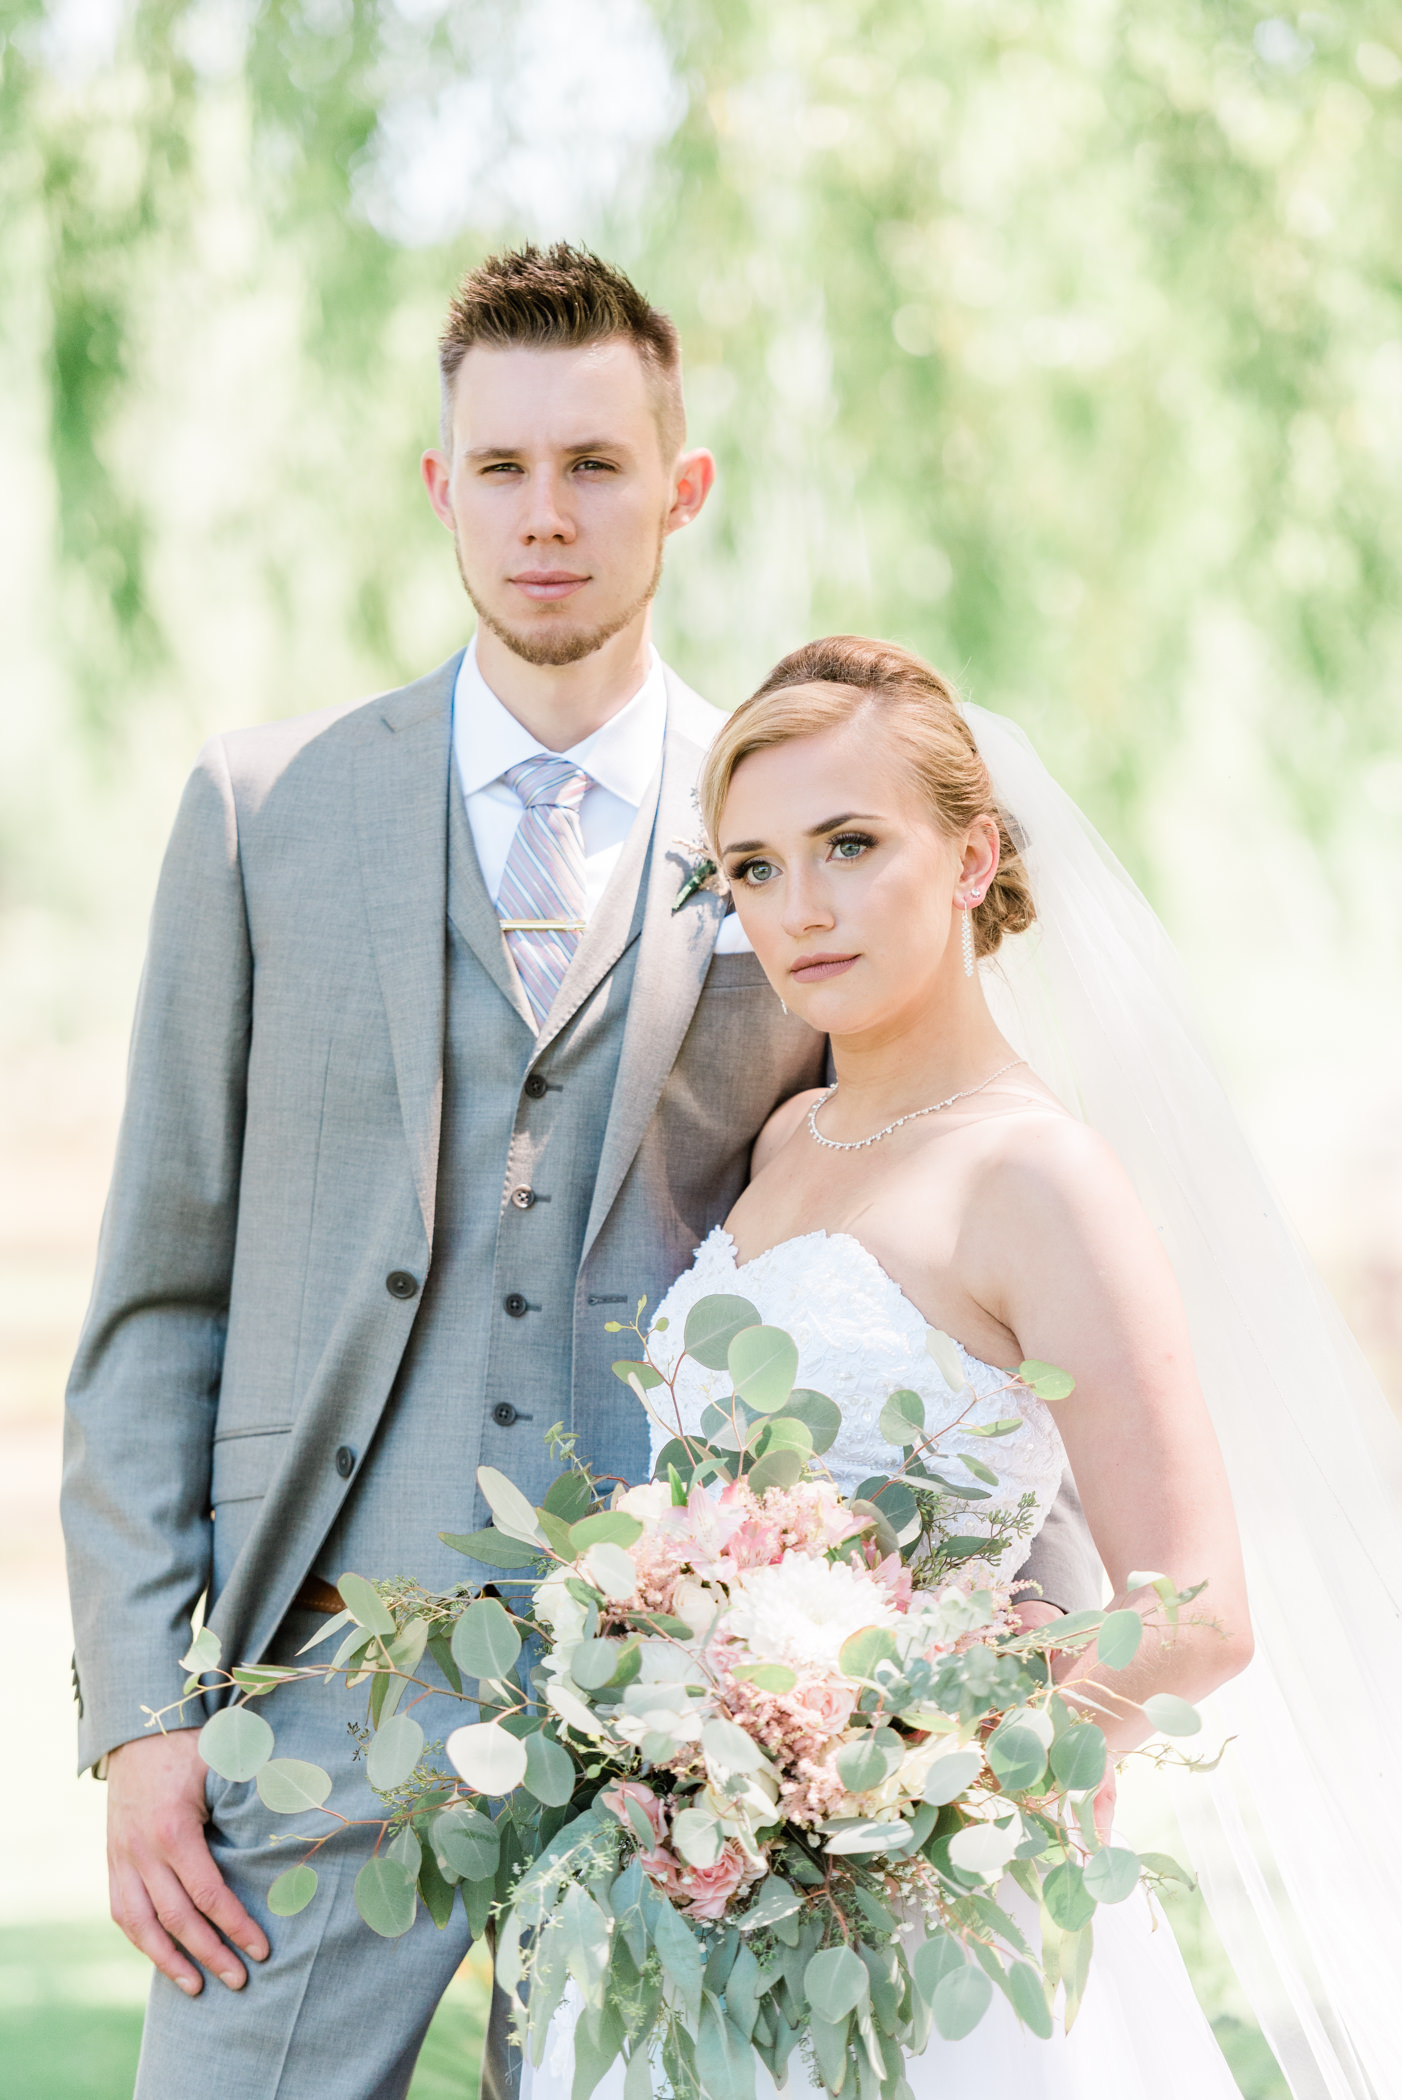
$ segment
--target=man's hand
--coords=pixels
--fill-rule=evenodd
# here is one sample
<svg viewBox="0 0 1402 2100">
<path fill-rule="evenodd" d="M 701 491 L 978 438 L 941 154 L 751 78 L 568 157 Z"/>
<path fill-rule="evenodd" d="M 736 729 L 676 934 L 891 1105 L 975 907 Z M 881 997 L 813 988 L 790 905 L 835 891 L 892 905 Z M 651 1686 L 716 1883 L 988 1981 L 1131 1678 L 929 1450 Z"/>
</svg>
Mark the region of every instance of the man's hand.
<svg viewBox="0 0 1402 2100">
<path fill-rule="evenodd" d="M 203 1989 L 203 1978 L 183 1949 L 235 1991 L 246 1983 L 246 1971 L 219 1934 L 236 1943 L 252 1961 L 267 1959 L 268 1940 L 225 1883 L 210 1854 L 202 1829 L 209 1817 L 203 1792 L 207 1768 L 197 1751 L 197 1731 L 188 1729 L 125 1742 L 108 1759 L 108 1857 L 111 1914 L 128 1938 L 181 1989 L 193 1997 Z"/>
</svg>

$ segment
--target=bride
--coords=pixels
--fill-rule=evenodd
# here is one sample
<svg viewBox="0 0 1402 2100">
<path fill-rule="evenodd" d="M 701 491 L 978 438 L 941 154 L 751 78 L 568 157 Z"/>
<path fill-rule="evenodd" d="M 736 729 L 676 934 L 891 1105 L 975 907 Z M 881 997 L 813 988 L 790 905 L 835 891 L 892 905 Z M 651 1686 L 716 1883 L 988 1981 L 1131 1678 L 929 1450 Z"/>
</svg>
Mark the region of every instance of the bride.
<svg viewBox="0 0 1402 2100">
<path fill-rule="evenodd" d="M 1026 1432 L 1002 1447 L 1005 1497 L 1031 1492 L 1044 1516 L 1067 1458 L 1117 1604 L 1153 1604 L 1130 1578 L 1147 1569 L 1207 1587 L 1197 1621 L 1168 1642 L 1148 1639 L 1126 1671 L 1064 1657 L 1063 1683 L 1089 1677 L 1112 1751 L 1128 1752 L 1150 1732 L 1137 1704 L 1156 1691 L 1199 1700 L 1247 1668 L 1254 1646 L 1227 1458 L 1249 1456 L 1277 1492 L 1270 1513 L 1251 1504 L 1252 1591 L 1278 1631 L 1281 1585 L 1316 1574 L 1301 1535 L 1304 1504 L 1347 1578 L 1376 1577 L 1391 1513 L 1362 1470 L 1366 1432 L 1391 1456 L 1385 1425 L 1351 1419 L 1354 1511 L 1340 1522 L 1328 1458 L 1300 1406 L 1299 1382 L 1353 1376 L 1361 1412 L 1369 1395 L 1250 1161 L 1177 1005 L 1171 963 L 1154 917 L 1008 723 L 958 703 L 937 673 L 901 647 L 841 636 L 795 651 L 721 729 L 702 776 L 701 811 L 740 919 L 778 998 L 831 1040 L 836 1084 L 781 1105 L 756 1142 L 750 1186 L 658 1308 L 653 1359 L 670 1370 L 690 1304 L 711 1292 L 737 1290 L 799 1344 L 799 1381 L 839 1400 L 845 1425 L 826 1462 L 843 1490 L 899 1462 L 875 1424 L 891 1389 L 915 1388 L 932 1429 L 961 1411 L 925 1345 L 930 1327 L 957 1338 L 967 1382 L 991 1395 L 1018 1361 L 1038 1357 L 1074 1374 L 1074 1395 L 1051 1410 L 1025 1395 Z M 1338 1887 L 1292 1874 L 1291 1845 L 1304 1800 L 1318 1808 L 1320 1717 L 1290 1709 L 1298 1634 L 1248 1670 L 1230 1719 L 1244 1735 L 1251 1831 L 1228 1779 L 1193 1831 L 1217 1919 L 1296 2094 L 1365 2095 L 1377 2024 L 1313 1922 L 1366 1917 L 1375 1945 L 1353 1959 L 1376 1969 L 1395 1925 L 1371 1889 L 1353 1802 L 1334 1813 Z M 1074 2030 L 1036 2040 L 1000 1997 L 965 2041 L 934 2041 L 906 2073 L 917 2100 L 1226 2100 L 1237 2092 L 1166 1929 L 1142 1899 L 1098 1910 L 1090 1980 Z M 1384 1735 L 1337 1595 L 1330 1625 L 1364 1776 Z M 526 2072 L 531 2100 L 566 2100 L 572 2018 L 562 2007 L 539 2070 Z M 685 1428 L 696 1429 L 707 1395 L 689 1362 L 677 1382 Z M 1340 1790 L 1348 1789 L 1348 1748 L 1336 1729 Z M 1054 1619 L 1052 1607 L 1026 1603 L 1027 1623 Z"/>
</svg>

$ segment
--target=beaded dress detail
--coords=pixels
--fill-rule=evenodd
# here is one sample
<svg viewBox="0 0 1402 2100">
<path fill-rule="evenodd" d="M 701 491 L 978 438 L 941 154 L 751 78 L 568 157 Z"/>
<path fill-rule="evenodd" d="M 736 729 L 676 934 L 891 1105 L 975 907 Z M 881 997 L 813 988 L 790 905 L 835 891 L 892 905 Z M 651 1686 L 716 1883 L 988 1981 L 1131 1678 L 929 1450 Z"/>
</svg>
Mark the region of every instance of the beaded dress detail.
<svg viewBox="0 0 1402 2100">
<path fill-rule="evenodd" d="M 843 1426 L 823 1461 L 845 1495 L 874 1474 L 888 1475 L 900 1465 L 900 1452 L 880 1435 L 879 1416 L 892 1391 L 908 1388 L 924 1400 L 927 1433 L 937 1433 L 947 1424 L 985 1425 L 1021 1414 L 1024 1427 L 992 1442 L 952 1426 L 942 1437 L 932 1462 L 946 1474 L 964 1452 L 991 1465 L 999 1480 L 987 1503 L 972 1503 L 959 1519 L 965 1535 L 988 1531 L 992 1514 L 1017 1507 L 1024 1493 L 1035 1497 L 1020 1549 L 1016 1540 L 1002 1557 L 1004 1575 L 1015 1570 L 1056 1496 L 1065 1462 L 1061 1438 L 1048 1406 L 1008 1374 L 959 1349 L 968 1388 L 956 1395 L 926 1349 L 927 1322 L 865 1247 L 851 1235 L 818 1231 L 781 1242 L 741 1265 L 729 1232 L 717 1226 L 656 1310 L 669 1327 L 648 1337 L 652 1359 L 670 1375 L 682 1351 L 686 1316 L 697 1300 L 716 1292 L 749 1298 L 765 1323 L 789 1332 L 799 1351 L 798 1384 L 827 1394 L 842 1410 Z M 730 1398 L 729 1378 L 687 1359 L 677 1381 L 682 1429 L 697 1434 L 705 1405 Z M 969 1570 L 980 1582 L 996 1576 L 996 1568 L 974 1561 Z M 668 1435 L 652 1423 L 653 1459 Z"/>
</svg>

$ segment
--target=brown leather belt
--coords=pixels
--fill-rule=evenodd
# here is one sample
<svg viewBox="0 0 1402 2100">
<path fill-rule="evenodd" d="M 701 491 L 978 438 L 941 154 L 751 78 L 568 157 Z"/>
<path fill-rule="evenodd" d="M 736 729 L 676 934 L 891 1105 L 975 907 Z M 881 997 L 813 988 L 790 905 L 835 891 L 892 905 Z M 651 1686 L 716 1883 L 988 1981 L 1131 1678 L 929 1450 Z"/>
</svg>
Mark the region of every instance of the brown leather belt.
<svg viewBox="0 0 1402 2100">
<path fill-rule="evenodd" d="M 313 1575 L 306 1578 L 293 1602 L 293 1608 L 328 1615 L 338 1614 L 346 1609 L 343 1599 L 335 1586 Z"/>
</svg>

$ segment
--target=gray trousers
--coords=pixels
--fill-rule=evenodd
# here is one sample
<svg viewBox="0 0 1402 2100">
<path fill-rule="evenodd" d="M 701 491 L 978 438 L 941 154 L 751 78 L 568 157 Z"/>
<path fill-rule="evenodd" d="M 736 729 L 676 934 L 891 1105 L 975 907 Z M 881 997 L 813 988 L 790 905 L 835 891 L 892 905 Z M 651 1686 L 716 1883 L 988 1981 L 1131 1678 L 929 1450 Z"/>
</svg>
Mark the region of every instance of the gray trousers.
<svg viewBox="0 0 1402 2100">
<path fill-rule="evenodd" d="M 159 1973 L 152 1983 L 137 2080 L 137 2100 L 403 2100 L 432 2014 L 467 1951 L 471 1936 L 460 1901 L 441 1932 L 421 1906 L 414 1927 L 398 1941 L 381 1939 L 363 1923 L 353 1901 L 354 1878 L 370 1851 L 374 1834 L 361 1829 L 333 1837 L 315 1858 L 319 1888 L 310 1906 L 293 1919 L 272 1916 L 265 1901 L 272 1881 L 305 1853 L 291 1833 L 320 1835 L 328 1822 L 319 1814 L 283 1818 L 267 1810 L 252 1783 L 232 1783 L 210 1773 L 206 1791 L 212 1815 L 207 1834 L 219 1869 L 270 1940 L 269 1960 L 248 1966 L 249 1983 L 238 1993 L 207 1977 L 202 1994 L 192 2001 Z M 329 1805 L 352 1817 L 380 1816 L 349 1727 L 364 1724 L 366 1687 L 349 1692 L 341 1684 L 286 1686 L 260 1705 L 278 1736 L 275 1754 L 320 1764 L 334 1779 Z M 505 2003 L 496 1993 L 484 2077 L 484 2100 L 510 2100 L 515 2067 L 506 2046 Z M 472 1709 L 444 1695 L 423 1700 L 412 1709 L 430 1744 L 473 1715 Z M 294 1610 L 280 1632 L 269 1659 L 283 1662 L 326 1621 Z M 335 1653 L 333 1642 L 307 1660 Z"/>
</svg>

